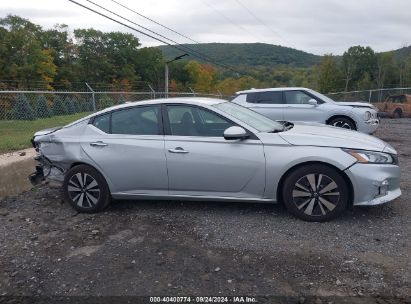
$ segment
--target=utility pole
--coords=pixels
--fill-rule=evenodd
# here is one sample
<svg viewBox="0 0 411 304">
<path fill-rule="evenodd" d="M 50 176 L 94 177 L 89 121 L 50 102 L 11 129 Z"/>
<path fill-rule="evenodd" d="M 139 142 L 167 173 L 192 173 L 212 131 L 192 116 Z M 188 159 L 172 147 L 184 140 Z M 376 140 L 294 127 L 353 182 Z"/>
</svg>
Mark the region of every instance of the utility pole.
<svg viewBox="0 0 411 304">
<path fill-rule="evenodd" d="M 166 62 L 165 65 L 165 98 L 168 98 L 169 86 L 169 72 L 168 63 L 170 62 Z"/>
<path fill-rule="evenodd" d="M 166 62 L 165 65 L 165 98 L 168 98 L 169 86 L 169 71 L 168 64 L 175 61 L 179 60 L 188 55 L 186 52 L 185 54 L 178 56 L 171 60 Z"/>
</svg>

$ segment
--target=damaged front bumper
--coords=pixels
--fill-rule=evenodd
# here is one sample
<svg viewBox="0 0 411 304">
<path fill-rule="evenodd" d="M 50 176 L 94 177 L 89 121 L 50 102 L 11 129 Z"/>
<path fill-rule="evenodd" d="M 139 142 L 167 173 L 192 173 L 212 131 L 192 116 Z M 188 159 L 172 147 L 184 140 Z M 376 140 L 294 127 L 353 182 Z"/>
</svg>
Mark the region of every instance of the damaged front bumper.
<svg viewBox="0 0 411 304">
<path fill-rule="evenodd" d="M 361 164 L 357 163 L 345 171 L 352 182 L 354 190 L 353 206 L 367 206 L 383 204 L 393 200 L 401 195 L 400 184 L 400 169 L 398 165 Z"/>
<path fill-rule="evenodd" d="M 368 134 L 374 134 L 377 129 L 380 123 L 380 120 L 378 119 L 373 118 L 366 121 L 359 122 L 357 123 L 357 127 L 358 131 Z"/>
</svg>

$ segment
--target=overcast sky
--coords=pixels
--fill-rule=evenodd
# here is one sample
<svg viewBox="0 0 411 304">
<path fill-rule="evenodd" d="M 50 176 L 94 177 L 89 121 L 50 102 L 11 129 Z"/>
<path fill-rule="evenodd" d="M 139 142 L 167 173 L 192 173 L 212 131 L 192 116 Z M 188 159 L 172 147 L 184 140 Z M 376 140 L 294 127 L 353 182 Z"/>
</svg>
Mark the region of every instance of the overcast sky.
<svg viewBox="0 0 411 304">
<path fill-rule="evenodd" d="M 116 0 L 119 2 L 199 42 L 261 42 L 286 46 L 321 55 L 326 53 L 341 54 L 349 47 L 353 45 L 371 46 L 375 51 L 385 51 L 411 45 L 411 0 L 143 0 Z M 15 14 L 28 19 L 46 28 L 50 28 L 57 23 L 67 24 L 71 29 L 91 27 L 105 31 L 129 31 L 124 27 L 84 9 L 66 0 L 21 0 L 7 1 L 1 0 L 0 17 L 10 14 Z M 151 29 L 180 43 L 184 43 L 189 41 L 150 22 L 108 0 L 92 0 L 95 2 L 135 22 Z M 134 33 L 144 46 L 158 45 L 160 43 L 138 33 Z M 75 0 L 88 6 L 94 6 L 85 0 Z"/>
</svg>

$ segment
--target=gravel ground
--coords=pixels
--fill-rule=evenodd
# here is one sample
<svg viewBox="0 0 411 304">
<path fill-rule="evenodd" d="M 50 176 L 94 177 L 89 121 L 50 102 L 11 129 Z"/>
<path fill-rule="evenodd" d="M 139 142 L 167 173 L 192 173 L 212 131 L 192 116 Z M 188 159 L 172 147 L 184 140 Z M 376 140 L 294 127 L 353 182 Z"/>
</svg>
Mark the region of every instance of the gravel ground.
<svg viewBox="0 0 411 304">
<path fill-rule="evenodd" d="M 231 295 L 292 296 L 302 303 L 311 296 L 340 296 L 340 300 L 349 295 L 377 303 L 408 303 L 411 292 L 410 259 L 411 138 L 411 119 L 386 119 L 375 135 L 390 143 L 399 151 L 402 170 L 402 196 L 393 202 L 382 206 L 355 208 L 346 211 L 342 218 L 326 223 L 308 223 L 291 217 L 282 206 L 260 204 L 201 202 L 136 202 L 128 201 L 114 202 L 105 212 L 93 215 L 79 214 L 63 202 L 60 190 L 42 186 L 19 196 L 0 201 L 0 295 L 81 296 L 146 295 Z M 388 297 L 382 302 L 381 297 Z"/>
</svg>

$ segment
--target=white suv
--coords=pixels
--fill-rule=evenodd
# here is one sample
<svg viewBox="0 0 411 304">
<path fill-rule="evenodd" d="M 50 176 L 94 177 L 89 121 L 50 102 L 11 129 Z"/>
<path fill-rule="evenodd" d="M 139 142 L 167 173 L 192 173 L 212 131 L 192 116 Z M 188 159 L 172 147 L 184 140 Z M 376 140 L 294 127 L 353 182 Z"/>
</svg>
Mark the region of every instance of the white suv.
<svg viewBox="0 0 411 304">
<path fill-rule="evenodd" d="M 374 133 L 379 124 L 379 120 L 377 116 L 378 109 L 369 103 L 357 102 L 337 102 L 322 94 L 310 89 L 298 87 L 294 88 L 286 88 L 253 89 L 237 92 L 237 96 L 232 101 L 262 114 L 274 120 L 297 122 L 313 122 L 335 126 L 358 131 L 370 134 Z"/>
</svg>

